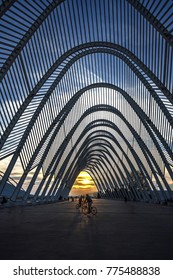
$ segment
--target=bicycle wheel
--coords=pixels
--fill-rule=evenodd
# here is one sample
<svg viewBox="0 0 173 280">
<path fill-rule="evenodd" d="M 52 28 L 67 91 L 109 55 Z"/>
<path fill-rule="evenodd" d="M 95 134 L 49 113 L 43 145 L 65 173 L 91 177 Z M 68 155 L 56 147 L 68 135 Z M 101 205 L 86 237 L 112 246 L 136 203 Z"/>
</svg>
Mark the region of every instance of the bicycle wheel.
<svg viewBox="0 0 173 280">
<path fill-rule="evenodd" d="M 88 210 L 87 206 L 83 206 L 82 208 L 82 212 L 85 216 L 86 215 L 88 214 Z"/>
<path fill-rule="evenodd" d="M 93 206 L 92 208 L 91 206 L 91 212 L 94 216 L 95 215 L 97 214 L 97 208 Z"/>
</svg>

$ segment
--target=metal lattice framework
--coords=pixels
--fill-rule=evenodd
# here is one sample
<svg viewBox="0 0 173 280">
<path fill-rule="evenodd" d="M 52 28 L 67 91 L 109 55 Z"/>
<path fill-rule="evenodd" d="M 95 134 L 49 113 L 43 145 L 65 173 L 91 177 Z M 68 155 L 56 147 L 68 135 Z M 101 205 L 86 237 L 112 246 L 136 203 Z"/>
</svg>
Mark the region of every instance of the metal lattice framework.
<svg viewBox="0 0 173 280">
<path fill-rule="evenodd" d="M 0 140 L 0 154 L 1 162 L 6 163 L 5 170 L 1 170 L 0 195 L 2 195 L 18 164 L 22 165 L 22 172 L 9 199 L 17 201 L 23 189 L 22 201 L 55 201 L 60 197 L 67 197 L 80 171 L 86 170 L 93 179 L 102 197 L 120 199 L 125 197 L 131 200 L 154 201 L 173 200 L 171 185 L 173 181 L 173 2 L 169 0 L 34 0 L 2 0 L 1 5 L 1 61 Z"/>
</svg>

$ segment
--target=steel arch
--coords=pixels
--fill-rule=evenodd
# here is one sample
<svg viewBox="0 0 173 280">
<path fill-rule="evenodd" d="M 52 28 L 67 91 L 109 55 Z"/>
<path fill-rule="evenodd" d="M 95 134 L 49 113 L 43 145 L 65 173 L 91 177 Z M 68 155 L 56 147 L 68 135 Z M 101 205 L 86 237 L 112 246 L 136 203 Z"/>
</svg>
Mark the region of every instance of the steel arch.
<svg viewBox="0 0 173 280">
<path fill-rule="evenodd" d="M 136 135 L 136 139 L 139 144 L 140 145 L 141 145 L 142 139 L 139 139 L 138 135 L 137 134 L 138 133 L 133 133 L 136 134 Z M 105 109 L 103 110 L 108 110 L 108 107 L 102 108 L 100 108 L 96 106 L 95 110 L 101 110 Z M 55 162 L 56 154 L 54 158 L 52 161 L 53 162 Z M 159 182 L 159 180 L 157 180 L 157 181 L 160 186 L 160 188 L 162 188 Z M 59 172 L 61 174 L 63 172 L 64 172 L 64 170 Z M 115 113 L 115 109 L 112 108 L 114 113 Z M 118 112 L 116 112 L 116 114 L 121 114 Z M 131 126 L 131 128 L 133 131 L 134 132 L 133 128 Z M 150 160 L 148 163 L 151 165 Z M 65 144 L 67 144 L 67 141 L 65 141 Z M 61 146 L 59 150 L 62 150 Z M 127 122 L 125 119 L 124 121 L 127 123 Z M 89 113 L 91 110 L 88 110 Z M 38 193 L 35 195 L 38 196 Z M 154 158 L 153 161 L 155 162 Z M 50 172 L 48 171 L 47 171 L 48 173 L 47 174 Z M 148 150 L 147 147 L 146 150 Z M 66 167 L 66 162 L 65 165 Z M 151 158 L 153 158 L 152 156 Z M 76 126 L 77 128 L 77 125 Z M 145 147 L 145 144 L 144 145 Z M 58 153 L 57 154 L 58 156 Z M 59 158 L 58 159 L 59 161 Z M 157 164 L 156 165 L 157 167 Z"/>
<path fill-rule="evenodd" d="M 38 91 L 44 83 L 61 63 L 71 55 L 79 51 L 89 47 L 99 47 L 112 48 L 110 49 L 105 49 L 99 50 L 111 54 L 116 55 L 123 59 L 132 70 L 140 79 L 151 94 L 164 114 L 168 119 L 170 124 L 173 126 L 173 120 L 170 114 L 165 106 L 154 90 L 150 85 L 145 77 L 141 75 L 139 71 L 126 57 L 121 54 L 117 54 L 115 50 L 121 51 L 124 55 L 126 55 L 136 63 L 138 67 L 143 70 L 165 95 L 173 105 L 173 100 L 171 94 L 166 88 L 148 68 L 133 54 L 128 50 L 121 46 L 112 43 L 100 42 L 89 42 L 91 43 L 80 45 L 72 49 L 59 58 L 55 63 L 48 71 L 39 82 L 25 100 L 16 114 L 13 118 L 7 129 L 2 136 L 0 148 L 2 148 L 4 143 L 7 139 L 18 120 L 29 104 Z M 97 52 L 98 50 L 93 51 L 92 49 L 90 50 L 79 54 L 72 58 L 67 64 L 56 79 L 44 97 L 36 111 L 32 119 L 28 125 L 28 129 L 27 130 L 31 129 L 35 121 L 49 97 L 59 82 L 74 62 L 75 62 L 82 57 L 91 53 Z"/>
<path fill-rule="evenodd" d="M 93 87 L 102 86 L 113 88 L 116 90 L 120 91 L 127 100 L 129 100 L 130 105 L 131 104 L 135 104 L 133 106 L 134 111 L 136 111 L 137 106 L 133 100 L 129 97 L 127 96 L 125 92 L 118 88 L 112 85 L 106 84 L 101 83 L 101 84 L 92 85 L 85 88 L 76 94 L 73 98 L 74 99 L 70 101 L 63 110 L 63 111 L 57 118 L 61 119 L 60 125 L 63 121 L 63 118 L 60 116 L 63 116 L 63 112 L 64 112 L 64 116 L 66 116 L 65 110 L 69 111 L 69 104 L 72 103 L 72 105 L 73 105 L 78 97 L 84 92 L 88 89 Z M 142 116 L 138 113 L 139 118 L 140 118 L 150 135 L 160 153 L 161 156 L 165 163 L 165 164 L 167 163 L 164 158 L 164 156 L 161 151 L 159 146 L 156 140 L 153 136 L 151 131 L 145 120 L 148 120 L 148 118 L 143 111 L 139 108 L 138 109 Z M 158 135 L 157 131 L 154 126 L 150 122 L 151 127 L 156 134 L 157 135 Z M 54 122 L 51 127 L 50 125 L 50 129 L 54 126 Z M 17 152 L 16 155 L 16 159 L 18 155 L 18 153 Z M 58 126 L 56 130 L 59 130 L 57 129 L 61 126 Z M 167 166 L 168 168 L 169 171 L 169 166 Z M 56 119 L 55 124 L 57 121 Z M 168 151 L 170 152 L 169 148 Z M 25 172 L 24 177 L 26 174 Z M 51 144 L 51 143 L 52 142 L 48 143 Z M 170 154 L 171 156 L 173 155 L 171 154 Z M 45 153 L 46 155 L 46 150 Z M 49 135 L 49 132 L 48 133 Z M 36 177 L 36 174 L 35 175 Z"/>
<path fill-rule="evenodd" d="M 19 159 L 24 170 L 11 198 L 15 201 L 20 190 L 23 186 L 30 171 L 36 168 L 32 179 L 27 187 L 23 200 L 27 201 L 28 197 L 39 172 L 45 164 L 46 171 L 34 196 L 35 201 L 42 191 L 42 198 L 46 198 L 46 191 L 53 175 L 61 170 L 49 192 L 50 197 L 54 194 L 57 199 L 60 192 L 58 183 L 61 178 L 65 181 L 62 186 L 64 193 L 68 194 L 68 187 L 72 186 L 79 169 L 78 164 L 83 156 L 86 161 L 86 168 L 96 179 L 99 188 L 101 189 L 101 169 L 104 174 L 104 188 L 115 177 L 117 187 L 122 182 L 127 183 L 126 179 L 131 177 L 122 159 L 121 164 L 121 171 L 115 160 L 117 173 L 105 172 L 113 160 L 109 151 L 111 150 L 118 160 L 118 137 L 122 137 L 124 145 L 128 147 L 127 153 L 122 153 L 127 164 L 134 170 L 135 176 L 139 179 L 135 166 L 140 169 L 147 183 L 154 189 L 154 185 L 147 170 L 147 164 L 154 175 L 166 201 L 167 195 L 163 188 L 167 189 L 169 199 L 172 199 L 172 192 L 164 175 L 166 170 L 173 182 L 173 96 L 171 87 L 173 83 L 171 75 L 172 67 L 173 42 L 171 13 L 169 9 L 173 10 L 173 3 L 169 0 L 161 0 L 155 4 L 153 0 L 144 1 L 124 0 L 97 1 L 93 1 L 93 14 L 87 14 L 91 7 L 87 7 L 87 12 L 84 19 L 80 17 L 84 10 L 86 2 L 64 0 L 27 2 L 28 8 L 28 16 L 25 21 L 23 17 L 27 10 L 20 0 L 3 1 L 0 7 L 0 14 L 2 18 L 2 59 L 0 59 L 2 84 L 2 113 L 0 117 L 0 134 L 2 135 L 0 149 L 2 148 L 3 160 L 13 155 L 0 182 L 0 195 Z M 133 152 L 133 144 L 121 134 L 119 123 L 123 125 L 123 129 L 128 129 L 139 150 Z M 112 62 L 114 68 L 113 75 L 121 75 L 122 83 L 110 83 L 108 77 L 112 68 Z M 102 96 L 98 100 L 98 105 L 84 97 L 84 92 L 92 92 L 95 100 L 98 96 L 99 89 Z M 111 89 L 116 91 L 116 97 L 122 99 L 117 107 L 113 101 L 109 101 L 108 91 L 112 95 Z M 134 129 L 132 119 L 126 120 L 127 114 L 121 109 L 124 103 L 135 120 Z M 74 154 L 70 155 L 69 142 L 74 152 L 73 138 L 75 143 L 75 147 L 80 148 L 79 159 Z M 99 118 L 97 112 L 102 112 L 103 123 L 97 126 L 94 120 Z M 53 107 L 54 92 L 60 94 L 56 100 L 63 105 Z M 136 94 L 135 98 L 127 88 L 135 85 Z M 97 133 L 93 134 L 85 142 L 88 132 L 97 129 Z M 149 144 L 144 143 L 145 134 L 148 142 L 152 143 L 154 151 L 150 151 Z M 90 75 L 85 77 L 83 69 L 87 64 Z M 75 131 L 82 137 L 80 145 L 74 135 Z M 16 12 L 17 7 L 21 14 L 21 26 L 16 26 L 20 21 Z M 91 82 L 93 75 L 98 75 L 99 82 Z M 97 25 L 102 19 L 105 24 L 103 30 L 99 30 L 103 25 Z M 99 15 L 96 8 L 103 8 L 104 12 Z M 83 135 L 81 129 L 84 120 L 88 122 L 84 126 Z M 63 156 L 69 159 L 67 169 Z M 49 177 L 44 190 L 43 186 L 44 179 Z M 143 106 L 141 102 L 149 104 L 149 110 Z M 60 136 L 60 142 L 56 148 L 55 141 Z M 62 22 L 58 20 L 58 25 L 55 17 L 59 15 Z M 55 144 L 55 157 L 51 154 Z M 57 46 L 58 38 L 62 38 L 61 43 Z M 97 70 L 102 66 L 103 75 Z M 73 68 L 77 70 L 77 75 L 72 73 Z M 113 147 L 112 140 L 117 146 L 117 150 Z M 154 157 L 154 153 L 159 159 L 159 164 Z M 96 155 L 92 152 L 91 144 L 95 150 Z M 144 165 L 140 156 L 146 160 Z M 113 114 L 118 118 L 110 119 Z M 69 164 L 72 170 L 68 174 Z M 40 46 L 44 36 L 45 42 Z M 128 75 L 133 81 L 126 79 Z M 114 129 L 116 136 L 111 134 Z M 98 143 L 104 141 L 98 148 Z M 58 166 L 58 159 L 62 161 Z M 115 125 L 110 122 L 114 119 Z M 160 170 L 163 164 L 164 171 Z M 101 66 L 99 60 L 102 56 Z M 10 11 L 14 11 L 14 17 Z M 115 81 L 120 81 L 115 79 L 109 79 Z M 69 94 L 70 89 L 73 94 Z M 108 131 L 106 132 L 105 123 Z M 144 35 L 146 30 L 146 39 Z"/>
</svg>

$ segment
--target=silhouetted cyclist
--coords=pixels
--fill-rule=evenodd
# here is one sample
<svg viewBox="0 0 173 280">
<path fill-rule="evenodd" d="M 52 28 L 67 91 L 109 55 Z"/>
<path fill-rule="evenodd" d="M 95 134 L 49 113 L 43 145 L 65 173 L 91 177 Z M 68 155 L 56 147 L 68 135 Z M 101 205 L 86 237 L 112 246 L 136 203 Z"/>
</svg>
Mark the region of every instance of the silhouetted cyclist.
<svg viewBox="0 0 173 280">
<path fill-rule="evenodd" d="M 79 202 L 79 207 L 81 207 L 82 201 L 83 199 L 82 194 L 79 198 L 78 204 Z"/>
<path fill-rule="evenodd" d="M 89 214 L 91 210 L 91 206 L 93 202 L 91 198 L 88 194 L 86 194 L 85 201 L 87 204 Z"/>
</svg>

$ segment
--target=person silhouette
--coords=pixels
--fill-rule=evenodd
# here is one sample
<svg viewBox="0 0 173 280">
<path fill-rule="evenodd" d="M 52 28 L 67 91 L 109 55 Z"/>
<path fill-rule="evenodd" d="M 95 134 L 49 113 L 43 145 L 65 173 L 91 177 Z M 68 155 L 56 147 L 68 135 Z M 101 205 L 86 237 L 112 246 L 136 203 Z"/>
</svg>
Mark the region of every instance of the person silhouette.
<svg viewBox="0 0 173 280">
<path fill-rule="evenodd" d="M 93 202 L 91 198 L 88 194 L 86 194 L 85 201 L 87 204 L 89 214 L 91 210 L 91 206 Z"/>
</svg>

